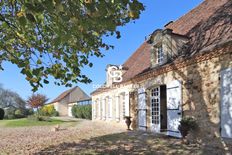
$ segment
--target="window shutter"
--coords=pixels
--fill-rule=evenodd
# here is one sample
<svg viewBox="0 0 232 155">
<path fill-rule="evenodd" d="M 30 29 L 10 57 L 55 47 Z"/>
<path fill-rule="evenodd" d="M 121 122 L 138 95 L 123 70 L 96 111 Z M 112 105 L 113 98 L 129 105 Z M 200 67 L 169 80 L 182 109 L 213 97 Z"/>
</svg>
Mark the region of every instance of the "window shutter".
<svg viewBox="0 0 232 155">
<path fill-rule="evenodd" d="M 103 119 L 107 118 L 106 117 L 106 107 L 105 100 L 106 99 L 102 98 L 102 107 L 103 115 Z"/>
<path fill-rule="evenodd" d="M 140 88 L 139 90 L 138 88 L 138 128 L 141 130 L 146 130 L 147 127 L 146 122 L 146 117 L 147 113 L 146 108 L 146 95 L 145 90 L 144 88 Z"/>
<path fill-rule="evenodd" d="M 99 119 L 101 119 L 102 115 L 101 102 L 100 98 L 98 101 L 98 112 L 99 110 L 98 115 L 99 115 Z"/>
<path fill-rule="evenodd" d="M 112 118 L 112 98 L 109 98 L 109 117 Z"/>
<path fill-rule="evenodd" d="M 125 96 L 125 116 L 130 116 L 129 103 L 129 93 L 126 93 Z"/>
<path fill-rule="evenodd" d="M 119 120 L 120 119 L 119 106 L 119 96 L 115 96 L 116 100 L 116 105 L 115 103 L 116 109 L 116 120 Z"/>
<path fill-rule="evenodd" d="M 232 68 L 227 68 L 229 69 L 222 70 L 221 73 L 221 91 L 220 95 L 221 99 L 221 119 L 221 136 L 225 138 L 232 138 L 232 120 L 231 122 L 232 114 L 232 77 Z"/>
</svg>

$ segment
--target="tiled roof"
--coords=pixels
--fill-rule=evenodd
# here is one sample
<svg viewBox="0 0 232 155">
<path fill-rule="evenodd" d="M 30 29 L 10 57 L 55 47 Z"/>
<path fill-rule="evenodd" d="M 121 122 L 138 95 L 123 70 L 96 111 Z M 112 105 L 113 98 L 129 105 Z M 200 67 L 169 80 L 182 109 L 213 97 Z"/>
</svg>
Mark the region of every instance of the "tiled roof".
<svg viewBox="0 0 232 155">
<path fill-rule="evenodd" d="M 195 8 L 174 22 L 168 25 L 167 24 L 167 28 L 172 29 L 174 33 L 180 34 L 183 35 L 187 35 L 189 32 L 191 30 L 198 24 L 201 22 L 205 21 L 211 16 L 222 6 L 227 2 L 231 0 L 205 0 L 199 5 Z"/>
<path fill-rule="evenodd" d="M 187 49 L 185 49 L 184 57 L 187 58 L 197 53 L 213 46 L 227 41 L 232 40 L 232 25 L 231 21 L 232 13 L 232 0 L 206 0 L 198 6 L 183 16 L 176 21 L 168 24 L 166 28 L 173 30 L 173 33 L 182 35 L 190 38 Z M 150 70 L 150 47 L 152 46 L 145 42 L 140 46 L 124 64 L 124 66 L 129 69 L 124 73 L 123 77 L 123 81 L 127 81 L 140 74 Z M 107 90 L 107 88 L 102 89 L 98 89 L 91 94 Z"/>
<path fill-rule="evenodd" d="M 122 65 L 127 68 L 129 69 L 123 74 L 123 81 L 127 81 L 128 80 L 132 77 L 133 77 L 139 73 L 143 72 L 145 70 L 150 67 L 150 55 L 151 45 L 145 42 L 133 53 L 133 55 Z"/>
<path fill-rule="evenodd" d="M 77 91 L 75 95 L 74 93 L 75 96 L 71 97 L 69 97 L 68 101 L 67 99 L 68 103 L 79 101 L 86 100 L 90 99 L 90 97 L 82 90 L 77 86 L 76 86 L 72 88 L 68 90 L 67 90 L 59 95 L 58 97 L 54 99 L 51 103 L 59 102 L 67 97 L 73 92 L 76 90 Z"/>
</svg>

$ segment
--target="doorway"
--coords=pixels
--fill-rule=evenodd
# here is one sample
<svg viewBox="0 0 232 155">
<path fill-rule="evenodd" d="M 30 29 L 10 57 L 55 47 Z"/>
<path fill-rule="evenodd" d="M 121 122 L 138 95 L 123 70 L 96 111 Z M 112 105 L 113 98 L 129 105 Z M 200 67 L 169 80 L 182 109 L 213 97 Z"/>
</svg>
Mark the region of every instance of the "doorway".
<svg viewBox="0 0 232 155">
<path fill-rule="evenodd" d="M 167 130 L 167 110 L 166 93 L 166 86 L 164 85 L 160 85 L 162 86 L 158 86 L 151 89 L 150 94 L 151 92 L 150 97 L 151 115 L 151 131 L 156 132 L 162 132 Z"/>
</svg>

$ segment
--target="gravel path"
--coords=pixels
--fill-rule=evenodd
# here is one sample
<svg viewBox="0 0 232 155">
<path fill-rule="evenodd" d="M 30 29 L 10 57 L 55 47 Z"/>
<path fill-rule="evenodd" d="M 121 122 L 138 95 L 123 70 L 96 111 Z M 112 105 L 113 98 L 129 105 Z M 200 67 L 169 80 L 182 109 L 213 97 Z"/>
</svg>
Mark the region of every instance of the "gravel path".
<svg viewBox="0 0 232 155">
<path fill-rule="evenodd" d="M 228 152 L 232 152 L 232 145 L 227 150 L 220 148 L 209 147 L 205 143 L 204 145 L 198 144 L 185 144 L 179 139 L 169 137 L 162 135 L 153 134 L 148 132 L 134 131 L 127 131 L 125 125 L 115 124 L 105 122 L 81 120 L 76 121 L 78 122 L 69 122 L 62 124 L 59 131 L 53 131 L 54 127 L 48 126 L 36 127 L 0 128 L 0 155 L 26 155 L 30 154 L 37 155 L 55 155 L 78 154 L 105 154 L 122 155 L 126 154 L 130 155 L 135 154 L 143 155 L 143 154 L 166 155 L 216 155 L 227 154 L 232 155 Z"/>
<path fill-rule="evenodd" d="M 22 154 L 24 155 L 29 154 L 33 154 L 53 145 L 57 145 L 62 143 L 66 143 L 79 142 L 80 140 L 92 138 L 109 134 L 119 133 L 125 131 L 125 127 L 123 127 L 117 124 L 113 125 L 107 125 L 107 123 L 98 122 L 94 122 L 86 120 L 82 120 L 74 126 L 61 125 L 61 130 L 57 131 L 53 131 L 54 126 L 29 127 L 7 128 L 0 128 L 0 155 L 11 154 L 19 155 Z"/>
</svg>

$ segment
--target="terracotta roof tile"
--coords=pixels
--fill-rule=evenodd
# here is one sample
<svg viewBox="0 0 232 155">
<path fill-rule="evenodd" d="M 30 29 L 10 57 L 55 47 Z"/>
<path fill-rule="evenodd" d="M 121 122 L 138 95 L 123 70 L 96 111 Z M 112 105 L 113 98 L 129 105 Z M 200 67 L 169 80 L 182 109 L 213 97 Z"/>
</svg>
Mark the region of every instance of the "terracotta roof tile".
<svg viewBox="0 0 232 155">
<path fill-rule="evenodd" d="M 77 86 L 75 87 L 65 91 L 62 93 L 56 98 L 50 103 L 52 103 L 61 101 L 63 99 L 74 90 Z"/>
<path fill-rule="evenodd" d="M 199 23 L 206 20 L 215 13 L 218 9 L 219 8 L 229 1 L 231 0 L 205 0 L 205 1 L 200 4 L 200 5 L 193 9 L 189 12 L 174 22 L 169 24 L 167 27 L 168 28 L 173 29 L 173 32 L 178 34 L 185 35 L 193 28 Z"/>
<path fill-rule="evenodd" d="M 69 97 L 67 101 L 68 102 L 70 103 L 73 102 L 85 100 L 89 100 L 90 98 L 82 89 L 77 86 L 76 86 L 68 90 L 66 90 L 66 91 L 62 93 L 56 98 L 51 102 L 49 103 L 53 103 L 58 102 L 64 99 L 68 96 L 73 92 L 76 90 L 77 92 L 73 97 Z"/>
<path fill-rule="evenodd" d="M 151 45 L 145 42 L 133 53 L 133 55 L 122 65 L 127 68 L 129 69 L 124 73 L 123 77 L 123 81 L 129 80 L 129 79 L 142 72 L 148 68 L 150 67 L 150 51 Z"/>
</svg>

